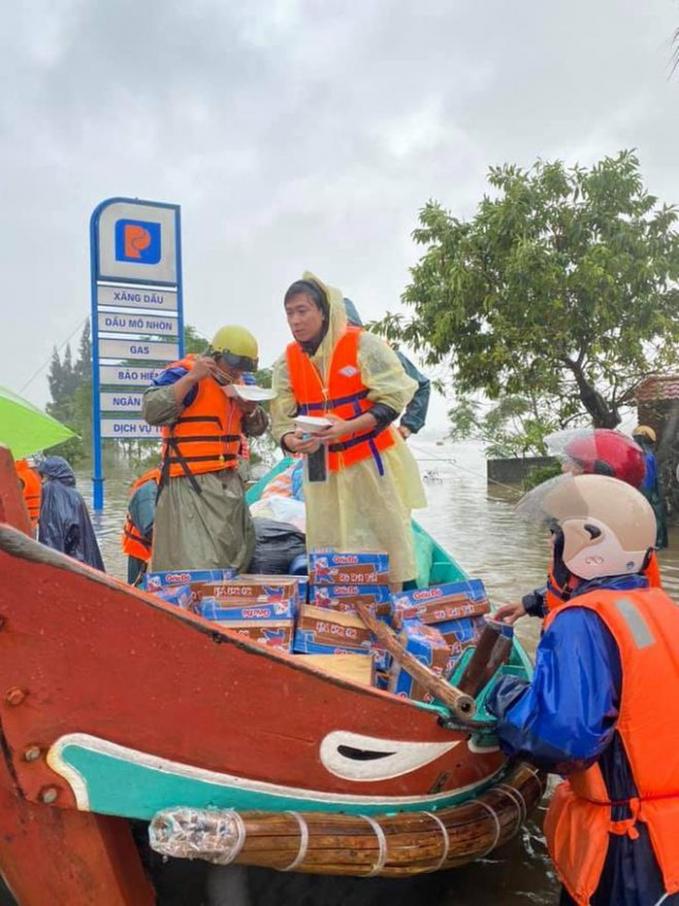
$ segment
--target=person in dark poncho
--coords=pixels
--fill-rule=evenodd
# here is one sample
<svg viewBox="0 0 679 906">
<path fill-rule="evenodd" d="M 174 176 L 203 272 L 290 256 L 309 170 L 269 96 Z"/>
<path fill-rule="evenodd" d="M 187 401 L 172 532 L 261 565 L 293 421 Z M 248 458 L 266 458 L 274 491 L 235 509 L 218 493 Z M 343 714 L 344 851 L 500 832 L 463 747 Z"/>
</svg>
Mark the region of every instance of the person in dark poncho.
<svg viewBox="0 0 679 906">
<path fill-rule="evenodd" d="M 424 425 L 426 420 L 431 390 L 431 381 L 419 371 L 416 367 L 398 348 L 393 348 L 406 374 L 417 382 L 417 388 L 411 400 L 407 405 L 402 415 L 397 430 L 406 441 L 410 435 L 418 433 Z M 363 322 L 352 300 L 345 297 L 343 300 L 349 325 L 363 327 Z"/>
<path fill-rule="evenodd" d="M 63 457 L 53 456 L 45 459 L 37 468 L 43 479 L 42 499 L 40 514 L 38 540 L 45 545 L 68 555 L 99 570 L 105 570 L 103 561 L 85 502 L 75 486 L 75 476 L 69 463 Z"/>
</svg>

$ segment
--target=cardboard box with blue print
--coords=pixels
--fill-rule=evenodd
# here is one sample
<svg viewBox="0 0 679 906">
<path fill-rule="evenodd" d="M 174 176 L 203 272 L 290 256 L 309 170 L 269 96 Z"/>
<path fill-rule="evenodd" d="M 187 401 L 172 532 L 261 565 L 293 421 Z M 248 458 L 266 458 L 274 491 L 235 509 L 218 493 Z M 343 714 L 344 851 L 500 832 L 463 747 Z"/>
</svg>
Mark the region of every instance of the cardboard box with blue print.
<svg viewBox="0 0 679 906">
<path fill-rule="evenodd" d="M 249 620 L 247 621 L 225 621 L 218 624 L 224 629 L 235 632 L 239 635 L 251 641 L 291 653 L 293 638 L 293 623 L 289 620 L 269 620 L 255 621 Z"/>
<path fill-rule="evenodd" d="M 312 585 L 309 589 L 309 603 L 319 607 L 357 614 L 357 604 L 364 604 L 377 616 L 386 619 L 390 619 L 392 610 L 392 597 L 389 587 L 385 585 Z"/>
<path fill-rule="evenodd" d="M 449 673 L 454 668 L 463 652 L 468 648 L 477 644 L 486 623 L 484 616 L 471 616 L 436 624 L 436 628 L 442 635 L 449 647 L 450 658 L 449 665 Z"/>
<path fill-rule="evenodd" d="M 232 605 L 239 604 L 266 604 L 286 602 L 297 602 L 299 593 L 298 582 L 295 577 L 242 575 L 234 579 L 224 582 L 208 582 L 192 587 L 203 598 L 209 598 Z"/>
<path fill-rule="evenodd" d="M 296 603 L 293 599 L 289 599 L 262 604 L 258 603 L 252 603 L 244 604 L 240 602 L 233 603 L 221 599 L 204 597 L 201 601 L 196 604 L 195 612 L 206 619 L 221 622 L 238 622 L 248 621 L 256 623 L 265 620 L 287 620 L 293 622 L 296 610 Z"/>
<path fill-rule="evenodd" d="M 450 650 L 446 640 L 436 627 L 424 624 L 418 620 L 405 620 L 399 635 L 399 640 L 410 653 L 437 675 L 445 677 L 449 675 Z M 432 702 L 432 696 L 395 660 L 390 673 L 389 690 L 397 695 L 419 701 Z"/>
<path fill-rule="evenodd" d="M 389 558 L 387 553 L 379 551 L 353 552 L 344 552 L 325 550 L 310 551 L 308 558 L 309 580 L 312 585 L 374 585 L 389 584 Z"/>
<path fill-rule="evenodd" d="M 482 580 L 472 579 L 401 592 L 394 594 L 393 611 L 394 626 L 399 627 L 407 620 L 417 619 L 426 624 L 436 624 L 460 618 L 478 616 L 489 612 L 490 607 Z"/>
<path fill-rule="evenodd" d="M 146 574 L 144 581 L 144 588 L 149 591 L 173 586 L 192 585 L 196 583 L 223 582 L 235 578 L 238 574 L 237 570 L 231 568 L 215 570 L 176 570 L 160 572 L 150 572 Z"/>
<path fill-rule="evenodd" d="M 335 611 L 304 604 L 300 609 L 295 632 L 295 651 L 302 653 L 321 653 L 319 646 L 327 650 L 341 650 L 345 652 L 362 651 L 370 652 L 373 646 L 373 635 L 357 615 Z"/>
<path fill-rule="evenodd" d="M 190 585 L 179 585 L 175 586 L 171 586 L 154 589 L 151 593 L 160 598 L 164 601 L 184 609 L 192 609 L 193 598 Z"/>
</svg>

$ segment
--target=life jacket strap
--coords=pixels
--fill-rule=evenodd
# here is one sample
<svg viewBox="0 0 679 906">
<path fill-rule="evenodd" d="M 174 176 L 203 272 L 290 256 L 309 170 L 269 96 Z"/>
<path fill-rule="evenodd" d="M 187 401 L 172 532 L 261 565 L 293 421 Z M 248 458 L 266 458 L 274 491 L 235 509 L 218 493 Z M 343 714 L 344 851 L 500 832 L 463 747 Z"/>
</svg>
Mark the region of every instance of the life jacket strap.
<svg viewBox="0 0 679 906">
<path fill-rule="evenodd" d="M 194 435 L 189 436 L 181 436 L 176 439 L 183 444 L 187 443 L 210 442 L 222 442 L 226 443 L 240 441 L 240 435 Z"/>
<path fill-rule="evenodd" d="M 325 411 L 330 408 L 335 408 L 339 406 L 351 404 L 368 397 L 369 390 L 367 388 L 354 394 L 343 397 L 325 400 L 320 402 L 312 402 L 298 405 L 298 415 L 307 415 L 313 412 Z"/>
<path fill-rule="evenodd" d="M 202 495 L 202 490 L 180 450 L 177 438 L 171 434 L 166 439 L 166 445 L 156 499 L 156 504 L 169 477 L 171 461 L 178 463 L 181 467 L 189 481 L 193 489 L 197 494 Z M 175 455 L 171 457 L 169 451 L 171 448 Z"/>
<path fill-rule="evenodd" d="M 379 429 L 375 428 L 369 432 L 347 439 L 349 440 L 341 441 L 328 445 L 329 451 L 335 453 L 342 452 L 364 442 L 370 442 L 385 430 L 384 428 Z"/>
<path fill-rule="evenodd" d="M 638 839 L 639 835 L 636 825 L 639 818 L 640 806 L 641 804 L 639 798 L 632 797 L 624 804 L 628 806 L 631 813 L 629 818 L 618 820 L 611 820 L 609 827 L 609 832 L 618 836 L 627 836 L 632 840 Z M 618 805 L 621 803 L 614 803 L 613 804 Z"/>
</svg>

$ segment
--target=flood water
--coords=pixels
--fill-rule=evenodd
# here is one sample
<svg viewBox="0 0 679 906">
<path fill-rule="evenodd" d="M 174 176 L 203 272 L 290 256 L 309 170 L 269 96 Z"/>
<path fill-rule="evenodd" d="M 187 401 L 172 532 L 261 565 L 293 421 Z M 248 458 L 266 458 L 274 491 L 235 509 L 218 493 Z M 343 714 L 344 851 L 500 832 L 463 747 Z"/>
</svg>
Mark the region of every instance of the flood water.
<svg viewBox="0 0 679 906">
<path fill-rule="evenodd" d="M 482 578 L 494 605 L 519 599 L 523 593 L 544 583 L 548 548 L 543 532 L 516 519 L 512 512 L 518 494 L 515 488 L 487 483 L 482 447 L 473 443 L 442 445 L 413 438 L 410 444 L 425 478 L 429 508 L 414 515 L 444 547 L 450 551 L 469 575 Z M 405 881 L 362 880 L 283 875 L 264 871 L 249 871 L 252 906 L 383 906 L 417 906 L 421 901 L 434 906 L 467 906 L 545 904 L 558 902 L 558 887 L 550 867 L 541 830 L 544 804 L 515 840 L 486 859 L 454 871 Z M 107 478 L 105 511 L 95 522 L 108 571 L 124 579 L 126 564 L 119 548 L 119 536 L 124 517 L 131 472 L 121 468 Z M 679 597 L 679 529 L 670 534 L 671 548 L 660 555 L 665 585 L 670 594 Z M 539 621 L 524 617 L 517 626 L 517 634 L 532 655 L 539 636 Z M 170 894 L 160 902 L 199 906 L 199 902 L 181 895 L 175 900 Z M 86 473 L 79 473 L 79 487 L 89 501 L 91 487 Z M 231 906 L 241 906 L 237 898 L 220 901 Z"/>
</svg>

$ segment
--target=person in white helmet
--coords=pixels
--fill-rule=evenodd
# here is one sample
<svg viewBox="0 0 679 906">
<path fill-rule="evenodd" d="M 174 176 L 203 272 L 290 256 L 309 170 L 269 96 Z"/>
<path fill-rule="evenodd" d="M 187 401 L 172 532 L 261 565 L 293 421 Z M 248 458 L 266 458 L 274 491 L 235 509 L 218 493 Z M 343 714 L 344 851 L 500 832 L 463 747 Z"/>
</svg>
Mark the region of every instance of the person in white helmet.
<svg viewBox="0 0 679 906">
<path fill-rule="evenodd" d="M 506 677 L 495 684 L 487 706 L 497 718 L 497 732 L 502 749 L 510 756 L 525 759 L 546 770 L 567 775 L 568 779 L 557 787 L 544 824 L 549 850 L 564 887 L 560 904 L 638 906 L 679 903 L 679 679 L 679 609 L 661 588 L 650 588 L 643 572 L 654 544 L 656 527 L 652 508 L 638 490 L 609 476 L 591 475 L 564 475 L 534 489 L 519 503 L 518 512 L 549 527 L 552 536 L 553 572 L 571 580 L 571 597 L 548 616 L 537 652 L 534 676 L 530 683 Z"/>
</svg>

